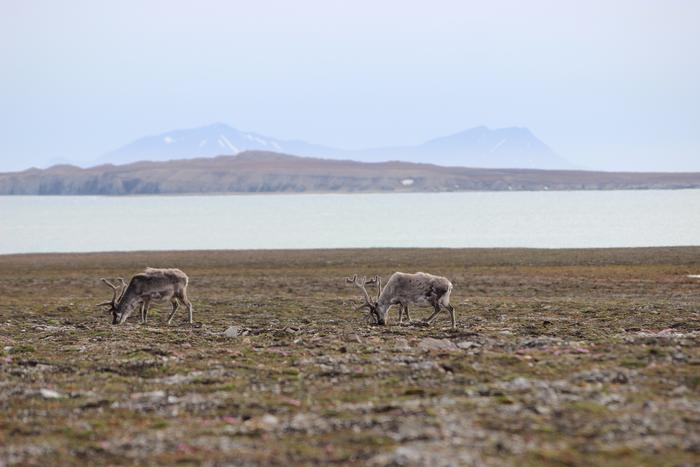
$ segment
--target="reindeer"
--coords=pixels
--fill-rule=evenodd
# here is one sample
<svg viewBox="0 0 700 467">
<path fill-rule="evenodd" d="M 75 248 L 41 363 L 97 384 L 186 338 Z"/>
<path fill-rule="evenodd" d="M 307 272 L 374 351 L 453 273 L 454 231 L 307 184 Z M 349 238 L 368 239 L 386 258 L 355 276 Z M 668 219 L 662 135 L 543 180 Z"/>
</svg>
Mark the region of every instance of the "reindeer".
<svg viewBox="0 0 700 467">
<path fill-rule="evenodd" d="M 453 330 L 456 326 L 455 311 L 449 302 L 451 292 L 453 287 L 450 281 L 443 277 L 420 272 L 413 274 L 397 272 L 391 276 L 383 290 L 381 286 L 381 279 L 378 275 L 368 281 L 365 277 L 358 279 L 356 274 L 351 278 L 346 278 L 346 282 L 351 283 L 360 288 L 364 295 L 365 303 L 355 310 L 367 308 L 378 324 L 382 325 L 386 323 L 389 308 L 394 304 L 399 304 L 399 323 L 402 323 L 404 313 L 410 323 L 409 304 L 428 305 L 434 307 L 434 312 L 425 322 L 429 325 L 444 307 L 449 312 Z M 378 289 L 377 298 L 373 302 L 364 285 L 377 285 Z"/>
<path fill-rule="evenodd" d="M 170 324 L 179 306 L 180 302 L 187 307 L 189 314 L 189 323 L 193 323 L 192 304 L 188 299 L 186 291 L 188 283 L 188 276 L 179 269 L 166 269 L 146 268 L 144 272 L 133 276 L 128 285 L 120 278 L 121 285 L 117 286 L 102 278 L 103 282 L 113 289 L 113 295 L 112 300 L 99 304 L 98 306 L 108 305 L 113 317 L 112 324 L 123 324 L 137 306 L 141 305 L 141 322 L 146 323 L 147 315 L 151 301 L 170 301 L 173 308 L 166 323 Z"/>
</svg>

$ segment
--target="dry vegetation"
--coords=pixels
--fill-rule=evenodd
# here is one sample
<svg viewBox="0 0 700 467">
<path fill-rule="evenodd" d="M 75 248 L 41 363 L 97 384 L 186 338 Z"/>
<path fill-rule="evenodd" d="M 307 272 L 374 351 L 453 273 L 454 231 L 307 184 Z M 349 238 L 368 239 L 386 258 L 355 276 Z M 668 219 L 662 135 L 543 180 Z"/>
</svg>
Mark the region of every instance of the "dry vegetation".
<svg viewBox="0 0 700 467">
<path fill-rule="evenodd" d="M 277 464 L 334 462 L 343 464 L 614 465 L 698 465 L 700 459 L 700 282 L 685 277 L 700 272 L 700 248 L 580 251 L 494 250 L 381 250 L 269 252 L 204 252 L 2 256 L 0 265 L 0 464 L 134 463 L 139 464 Z M 450 277 L 456 287 L 451 300 L 458 310 L 458 330 L 451 332 L 446 313 L 431 327 L 394 324 L 398 311 L 392 309 L 389 327 L 370 326 L 350 310 L 358 291 L 344 283 L 343 277 L 356 272 L 388 276 L 392 271 L 421 269 Z M 157 309 L 148 325 L 139 324 L 135 315 L 125 326 L 115 326 L 92 305 L 111 296 L 99 277 L 129 276 L 147 266 L 180 267 L 190 276 L 190 295 L 195 305 L 195 325 L 186 325 L 183 311 L 169 327 L 162 322 L 168 307 Z M 412 308 L 413 319 L 427 317 L 429 309 Z"/>
<path fill-rule="evenodd" d="M 74 166 L 60 165 L 43 170 L 35 169 L 12 173 L 0 173 L 0 195 L 81 195 L 98 194 L 105 195 L 211 193 L 388 192 L 425 192 L 539 190 L 681 189 L 686 188 L 700 188 L 700 173 L 640 173 L 518 169 L 487 169 L 439 166 L 395 161 L 391 162 L 369 163 L 300 157 L 260 151 L 248 151 L 236 155 L 161 162 L 140 162 L 116 166 L 110 164 L 83 169 Z"/>
</svg>

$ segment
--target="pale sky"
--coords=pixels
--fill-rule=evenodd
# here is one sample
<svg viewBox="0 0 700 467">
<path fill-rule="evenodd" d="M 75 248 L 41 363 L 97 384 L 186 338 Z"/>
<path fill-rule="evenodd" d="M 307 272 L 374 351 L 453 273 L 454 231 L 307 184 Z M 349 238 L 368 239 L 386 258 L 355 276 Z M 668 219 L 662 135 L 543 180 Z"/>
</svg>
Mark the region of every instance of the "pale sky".
<svg viewBox="0 0 700 467">
<path fill-rule="evenodd" d="M 58 159 L 89 160 L 142 136 L 217 122 L 279 138 L 297 139 L 344 148 L 413 144 L 480 125 L 492 127 L 525 126 L 566 159 L 581 167 L 611 170 L 700 170 L 700 1 L 690 0 L 541 0 L 453 1 L 365 0 L 147 1 L 70 1 L 0 0 L 0 170 L 21 169 Z"/>
</svg>

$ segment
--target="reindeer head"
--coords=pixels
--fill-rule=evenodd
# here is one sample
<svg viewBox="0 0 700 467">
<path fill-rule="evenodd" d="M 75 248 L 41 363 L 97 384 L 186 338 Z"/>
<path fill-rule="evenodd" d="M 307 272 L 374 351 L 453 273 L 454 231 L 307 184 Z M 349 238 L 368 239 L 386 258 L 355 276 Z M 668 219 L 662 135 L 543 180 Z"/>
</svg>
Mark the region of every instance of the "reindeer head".
<svg viewBox="0 0 700 467">
<path fill-rule="evenodd" d="M 119 304 L 122 296 L 127 287 L 127 285 L 123 278 L 118 278 L 121 284 L 117 286 L 102 278 L 101 281 L 103 282 L 113 290 L 113 296 L 111 300 L 98 304 L 97 307 L 106 306 L 110 307 L 104 312 L 112 314 L 112 324 L 120 324 L 122 321 L 122 314 L 119 309 Z"/>
<path fill-rule="evenodd" d="M 362 292 L 365 303 L 356 308 L 355 311 L 358 311 L 362 309 L 368 309 L 370 318 L 377 322 L 377 324 L 384 325 L 385 321 L 384 317 L 379 314 L 377 301 L 381 293 L 381 278 L 378 276 L 368 280 L 364 277 L 358 278 L 356 274 L 351 278 L 346 278 L 346 283 L 351 283 L 358 287 Z M 367 285 L 377 285 L 378 288 L 377 299 L 373 301 L 365 287 Z"/>
</svg>

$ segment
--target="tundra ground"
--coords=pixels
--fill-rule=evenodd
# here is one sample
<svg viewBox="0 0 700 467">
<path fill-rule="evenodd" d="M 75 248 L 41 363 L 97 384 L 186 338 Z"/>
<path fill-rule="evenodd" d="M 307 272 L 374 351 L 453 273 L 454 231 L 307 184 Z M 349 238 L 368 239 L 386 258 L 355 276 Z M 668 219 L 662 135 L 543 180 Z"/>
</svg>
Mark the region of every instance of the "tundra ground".
<svg viewBox="0 0 700 467">
<path fill-rule="evenodd" d="M 394 465 L 697 465 L 700 461 L 700 282 L 685 275 L 700 272 L 700 248 L 604 250 L 382 250 L 203 252 L 0 256 L 0 465 L 87 464 L 309 464 L 322 463 Z M 342 279 L 355 273 L 387 277 L 397 270 L 445 275 L 455 284 L 451 302 L 457 310 L 458 330 L 451 330 L 446 312 L 429 328 L 419 323 L 431 310 L 412 307 L 412 324 L 396 325 L 397 308 L 391 309 L 389 326 L 367 325 L 363 314 L 350 311 L 361 296 Z M 146 267 L 179 267 L 189 275 L 195 325 L 186 324 L 186 313 L 181 310 L 169 327 L 164 323 L 169 306 L 154 310 L 144 326 L 135 313 L 124 326 L 115 326 L 93 305 L 112 297 L 100 277 L 128 277 Z"/>
</svg>

